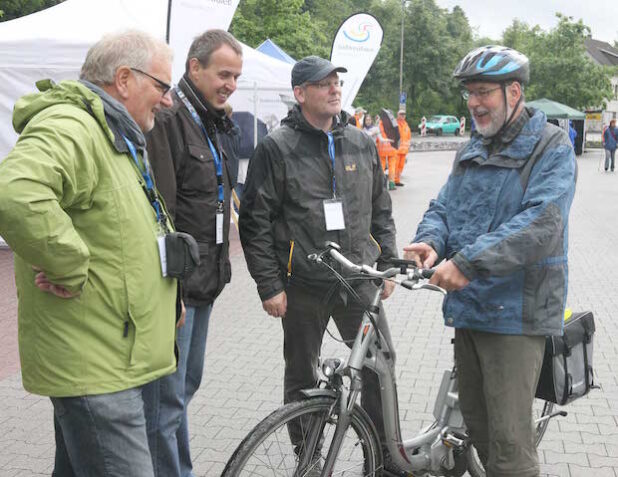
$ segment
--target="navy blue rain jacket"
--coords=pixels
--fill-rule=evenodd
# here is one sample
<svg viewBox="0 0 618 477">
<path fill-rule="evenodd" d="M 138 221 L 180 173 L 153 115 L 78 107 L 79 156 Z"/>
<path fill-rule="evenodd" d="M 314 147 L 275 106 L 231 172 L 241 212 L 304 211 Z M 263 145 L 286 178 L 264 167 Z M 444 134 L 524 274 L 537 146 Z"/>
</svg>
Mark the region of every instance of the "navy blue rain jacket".
<svg viewBox="0 0 618 477">
<path fill-rule="evenodd" d="M 544 112 L 528 109 L 531 117 L 516 138 L 496 153 L 490 155 L 480 136 L 473 137 L 457 154 L 451 174 L 435 200 L 431 201 L 430 206 L 418 228 L 414 242 L 425 242 L 432 246 L 441 258 L 450 258 L 470 281 L 468 286 L 447 296 L 442 307 L 447 326 L 507 334 L 542 335 L 561 335 L 563 326 L 563 316 L 567 290 L 568 213 L 574 196 L 577 168 L 573 149 L 567 134 L 559 128 L 547 123 Z"/>
</svg>

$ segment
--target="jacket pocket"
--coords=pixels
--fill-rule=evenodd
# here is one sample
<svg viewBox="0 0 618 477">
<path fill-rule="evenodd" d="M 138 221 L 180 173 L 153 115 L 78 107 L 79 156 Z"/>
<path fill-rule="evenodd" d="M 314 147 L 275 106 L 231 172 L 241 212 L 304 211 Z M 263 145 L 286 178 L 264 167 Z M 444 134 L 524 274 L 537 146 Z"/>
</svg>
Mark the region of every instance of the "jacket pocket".
<svg viewBox="0 0 618 477">
<path fill-rule="evenodd" d="M 550 334 L 561 329 L 563 318 L 563 308 L 565 300 L 566 286 L 566 263 L 548 263 L 527 268 L 525 272 L 523 294 L 523 333 L 543 331 Z"/>
<path fill-rule="evenodd" d="M 178 188 L 187 191 L 191 191 L 199 195 L 206 195 L 210 193 L 216 194 L 216 187 L 217 183 L 215 165 L 212 155 L 208 147 L 188 144 L 188 156 L 185 157 L 184 166 L 182 172 L 182 181 Z"/>
</svg>

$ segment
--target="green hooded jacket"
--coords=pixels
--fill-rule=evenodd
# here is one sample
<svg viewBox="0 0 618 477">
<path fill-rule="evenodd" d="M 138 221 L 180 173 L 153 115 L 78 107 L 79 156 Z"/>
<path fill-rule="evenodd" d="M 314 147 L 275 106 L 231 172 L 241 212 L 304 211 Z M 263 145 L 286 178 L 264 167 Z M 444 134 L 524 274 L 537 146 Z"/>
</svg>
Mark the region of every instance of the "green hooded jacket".
<svg viewBox="0 0 618 477">
<path fill-rule="evenodd" d="M 131 156 L 114 148 L 114 134 L 107 123 L 101 98 L 80 82 L 66 81 L 56 85 L 40 82 L 41 92 L 25 96 L 15 104 L 13 124 L 20 137 L 14 149 L 0 165 L 0 233 L 15 253 L 15 269 L 18 298 L 19 346 L 24 389 L 33 393 L 57 397 L 109 393 L 142 385 L 175 370 L 176 362 L 174 353 L 176 280 L 162 277 L 157 244 L 159 229 L 155 212 L 142 188 L 143 180 Z M 51 281 L 79 294 L 76 298 L 62 299 L 35 287 L 35 268 L 43 270 Z"/>
</svg>

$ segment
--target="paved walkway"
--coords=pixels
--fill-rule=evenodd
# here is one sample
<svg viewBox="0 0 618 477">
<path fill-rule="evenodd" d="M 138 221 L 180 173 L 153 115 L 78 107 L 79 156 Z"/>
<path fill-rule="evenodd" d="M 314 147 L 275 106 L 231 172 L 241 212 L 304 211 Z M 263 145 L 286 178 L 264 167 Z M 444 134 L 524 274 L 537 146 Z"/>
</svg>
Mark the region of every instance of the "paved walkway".
<svg viewBox="0 0 618 477">
<path fill-rule="evenodd" d="M 579 183 L 571 216 L 570 281 L 568 305 L 575 310 L 593 310 L 596 319 L 595 366 L 597 378 L 603 389 L 567 407 L 569 417 L 553 421 L 539 449 L 543 474 L 564 477 L 618 477 L 618 385 L 617 381 L 618 321 L 618 254 L 615 243 L 618 239 L 618 175 L 598 172 L 599 151 L 579 157 Z M 278 320 L 267 317 L 261 308 L 253 283 L 246 270 L 241 251 L 235 241 L 232 259 L 234 272 L 232 282 L 218 300 L 213 311 L 203 386 L 190 406 L 191 443 L 197 476 L 218 476 L 231 453 L 250 428 L 281 403 L 282 389 L 281 329 Z M 15 305 L 13 280 L 8 253 L 0 251 L 0 326 L 0 418 L 0 477 L 23 477 L 51 475 L 54 450 L 51 407 L 47 399 L 30 395 L 22 389 L 15 358 Z M 410 292 L 400 288 L 386 303 L 398 356 L 397 372 L 403 434 L 410 436 L 431 419 L 431 411 L 442 371 L 450 366 L 452 354 L 450 342 L 452 331 L 443 327 L 440 312 L 440 298 L 429 292 Z M 448 174 L 453 156 L 452 151 L 412 154 L 403 176 L 406 186 L 392 193 L 400 246 L 408 242 L 430 198 L 435 195 Z M 344 355 L 339 345 L 327 337 L 324 354 Z"/>
</svg>

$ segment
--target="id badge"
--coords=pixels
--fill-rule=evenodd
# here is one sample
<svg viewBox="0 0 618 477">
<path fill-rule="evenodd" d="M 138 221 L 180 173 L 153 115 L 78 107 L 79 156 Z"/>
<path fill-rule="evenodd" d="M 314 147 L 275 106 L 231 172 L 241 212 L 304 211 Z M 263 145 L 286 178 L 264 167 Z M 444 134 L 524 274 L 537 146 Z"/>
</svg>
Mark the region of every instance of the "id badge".
<svg viewBox="0 0 618 477">
<path fill-rule="evenodd" d="M 323 201 L 324 211 L 326 226 L 326 231 L 341 230 L 345 229 L 344 217 L 343 212 L 343 203 L 341 199 L 328 199 Z"/>
<path fill-rule="evenodd" d="M 223 242 L 223 235 L 224 215 L 222 211 L 216 213 L 216 244 L 222 244 Z"/>
<path fill-rule="evenodd" d="M 164 235 L 159 235 L 157 239 L 159 252 L 160 261 L 162 274 L 163 277 L 167 277 L 167 263 L 166 244 Z"/>
</svg>

